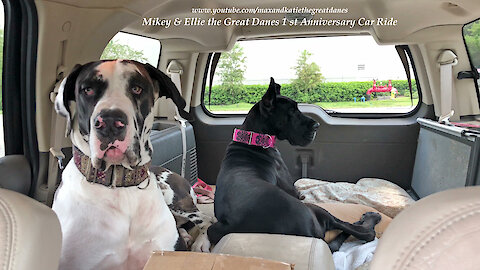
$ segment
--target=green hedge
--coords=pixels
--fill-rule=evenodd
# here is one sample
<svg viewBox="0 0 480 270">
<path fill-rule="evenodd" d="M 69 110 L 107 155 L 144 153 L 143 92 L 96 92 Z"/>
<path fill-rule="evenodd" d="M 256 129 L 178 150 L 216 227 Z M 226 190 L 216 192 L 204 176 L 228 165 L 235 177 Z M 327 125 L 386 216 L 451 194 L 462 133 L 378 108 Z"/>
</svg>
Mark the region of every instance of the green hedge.
<svg viewBox="0 0 480 270">
<path fill-rule="evenodd" d="M 372 87 L 372 81 L 366 82 L 332 82 L 322 83 L 310 92 L 301 91 L 295 88 L 290 84 L 283 84 L 281 90 L 282 95 L 292 98 L 298 102 L 305 103 L 328 102 L 351 101 L 355 98 L 358 99 L 366 95 L 367 90 Z M 233 95 L 226 89 L 220 85 L 212 86 L 211 100 L 210 105 L 226 105 L 244 102 L 253 104 L 259 101 L 267 89 L 269 85 L 242 85 L 243 89 L 237 95 Z M 392 84 L 398 91 L 400 96 L 409 96 L 408 80 L 393 80 Z M 415 81 L 412 81 L 414 96 L 418 96 Z M 373 93 L 373 97 L 380 95 L 388 95 L 391 93 Z M 205 103 L 208 104 L 208 88 L 205 94 Z M 385 85 L 389 81 L 381 81 Z"/>
</svg>

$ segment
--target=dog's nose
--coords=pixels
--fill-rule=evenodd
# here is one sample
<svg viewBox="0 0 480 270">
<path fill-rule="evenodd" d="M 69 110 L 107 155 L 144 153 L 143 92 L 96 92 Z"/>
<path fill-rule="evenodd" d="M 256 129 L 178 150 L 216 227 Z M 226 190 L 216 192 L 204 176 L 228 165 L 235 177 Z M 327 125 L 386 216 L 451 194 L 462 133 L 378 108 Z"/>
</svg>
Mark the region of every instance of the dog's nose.
<svg viewBox="0 0 480 270">
<path fill-rule="evenodd" d="M 128 124 L 128 120 L 126 114 L 119 110 L 104 110 L 99 113 L 95 119 L 94 126 L 96 130 L 98 135 L 102 137 L 107 137 L 116 138 L 121 135 L 125 130 L 126 125 Z"/>
<path fill-rule="evenodd" d="M 312 124 L 312 129 L 317 130 L 319 128 L 320 124 L 318 122 L 314 122 L 313 126 Z"/>
</svg>

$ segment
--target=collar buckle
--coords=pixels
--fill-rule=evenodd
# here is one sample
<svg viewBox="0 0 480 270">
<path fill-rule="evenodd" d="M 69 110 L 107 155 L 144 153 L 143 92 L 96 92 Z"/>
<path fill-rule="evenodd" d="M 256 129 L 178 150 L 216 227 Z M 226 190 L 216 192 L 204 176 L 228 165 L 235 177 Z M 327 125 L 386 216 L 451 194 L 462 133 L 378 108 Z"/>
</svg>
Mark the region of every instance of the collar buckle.
<svg viewBox="0 0 480 270">
<path fill-rule="evenodd" d="M 248 145 L 251 145 L 251 143 L 253 136 L 253 132 L 249 132 L 250 134 L 249 138 Z"/>
<path fill-rule="evenodd" d="M 266 137 L 268 137 L 268 142 L 263 146 L 261 146 L 265 149 L 269 148 L 272 140 L 272 136 L 268 134 L 265 134 Z"/>
</svg>

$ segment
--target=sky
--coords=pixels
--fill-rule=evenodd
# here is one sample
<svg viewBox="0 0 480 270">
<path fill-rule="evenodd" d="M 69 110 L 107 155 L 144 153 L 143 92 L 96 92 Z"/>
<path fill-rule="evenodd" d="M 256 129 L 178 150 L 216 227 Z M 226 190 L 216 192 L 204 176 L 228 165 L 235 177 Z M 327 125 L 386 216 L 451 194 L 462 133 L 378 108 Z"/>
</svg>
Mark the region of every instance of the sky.
<svg viewBox="0 0 480 270">
<path fill-rule="evenodd" d="M 147 62 L 154 66 L 157 66 L 161 47 L 161 43 L 158 40 L 150 38 L 135 35 L 121 32 L 118 32 L 112 39 L 117 42 L 129 46 L 135 50 L 139 51 L 143 51 L 143 55 L 147 58 Z"/>
<path fill-rule="evenodd" d="M 368 81 L 374 79 L 384 80 L 393 79 L 406 79 L 403 66 L 393 45 L 378 46 L 371 36 L 344 36 L 340 37 L 324 37 L 268 40 L 246 41 L 240 42 L 246 57 L 245 84 L 268 82 L 270 76 L 283 83 L 295 78 L 295 72 L 293 68 L 301 51 L 306 50 L 311 53 L 310 62 L 314 62 L 320 67 L 320 71 L 327 81 Z M 358 65 L 365 65 L 365 70 L 358 70 Z"/>
</svg>

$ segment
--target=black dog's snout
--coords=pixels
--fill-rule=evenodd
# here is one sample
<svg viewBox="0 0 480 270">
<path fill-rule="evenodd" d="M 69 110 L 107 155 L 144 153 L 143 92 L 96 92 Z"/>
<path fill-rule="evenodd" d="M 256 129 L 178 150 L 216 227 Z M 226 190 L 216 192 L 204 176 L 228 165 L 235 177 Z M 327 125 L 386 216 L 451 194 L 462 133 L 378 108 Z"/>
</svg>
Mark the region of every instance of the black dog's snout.
<svg viewBox="0 0 480 270">
<path fill-rule="evenodd" d="M 315 121 L 312 126 L 312 129 L 317 130 L 319 128 L 320 124 L 319 123 Z"/>
<path fill-rule="evenodd" d="M 96 116 L 94 126 L 96 130 L 98 135 L 102 137 L 108 137 L 113 139 L 118 137 L 125 133 L 125 128 L 128 123 L 128 119 L 125 113 L 119 110 L 103 110 Z"/>
</svg>

